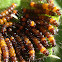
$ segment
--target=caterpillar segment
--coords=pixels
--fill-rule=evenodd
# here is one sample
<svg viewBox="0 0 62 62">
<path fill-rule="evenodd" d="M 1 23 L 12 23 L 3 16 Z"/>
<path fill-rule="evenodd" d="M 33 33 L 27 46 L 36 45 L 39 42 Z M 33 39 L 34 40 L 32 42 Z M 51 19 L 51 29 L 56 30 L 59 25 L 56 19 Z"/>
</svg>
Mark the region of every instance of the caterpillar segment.
<svg viewBox="0 0 62 62">
<path fill-rule="evenodd" d="M 12 3 L 12 5 L 7 9 L 0 13 L 0 18 L 1 18 L 8 15 L 9 14 L 10 14 L 17 5 L 16 3 Z"/>
<path fill-rule="evenodd" d="M 6 62 L 10 61 L 9 60 L 9 51 L 6 43 L 5 42 L 5 41 L 1 33 L 0 34 L 0 42 L 2 53 L 3 57 L 3 61 Z"/>
<path fill-rule="evenodd" d="M 56 14 L 60 16 L 61 15 L 60 10 L 61 9 L 57 9 L 57 7 L 51 4 L 45 3 L 41 4 L 43 3 L 39 4 L 34 3 L 36 2 L 32 2 L 31 1 L 30 6 L 33 7 L 40 9 L 41 8 L 42 9 L 51 10 L 56 13 L 58 13 Z"/>
<path fill-rule="evenodd" d="M 11 42 L 9 38 L 6 38 L 5 41 L 8 47 L 11 59 L 12 62 L 18 62 L 17 59 L 14 47 L 13 47 Z"/>
</svg>

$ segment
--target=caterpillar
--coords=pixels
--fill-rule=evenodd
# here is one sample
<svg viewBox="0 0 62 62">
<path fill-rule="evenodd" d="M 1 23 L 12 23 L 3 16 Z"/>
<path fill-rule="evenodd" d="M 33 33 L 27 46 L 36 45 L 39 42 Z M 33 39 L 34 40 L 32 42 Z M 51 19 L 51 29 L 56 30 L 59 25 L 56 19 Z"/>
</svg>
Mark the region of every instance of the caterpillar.
<svg viewBox="0 0 62 62">
<path fill-rule="evenodd" d="M 5 41 L 1 33 L 0 34 L 0 43 L 3 56 L 4 61 L 3 59 L 4 62 L 8 62 L 9 60 L 9 53 L 7 45 L 5 42 Z"/>
<path fill-rule="evenodd" d="M 29 52 L 28 51 L 29 55 L 29 59 L 31 60 L 34 60 L 35 56 L 35 51 L 33 45 L 29 39 L 30 38 L 26 38 L 28 37 L 23 34 L 20 34 L 23 36 L 24 42 L 27 47 Z"/>
<path fill-rule="evenodd" d="M 10 38 L 6 38 L 5 41 L 8 47 L 11 59 L 12 62 L 18 62 L 16 56 L 16 54 L 13 46 L 12 45 L 11 41 L 8 39 Z"/>
<path fill-rule="evenodd" d="M 0 18 L 1 18 L 7 15 L 13 11 L 13 9 L 18 5 L 14 3 L 12 3 L 12 4 L 8 9 L 3 11 L 3 12 L 0 13 Z"/>
<path fill-rule="evenodd" d="M 57 15 L 61 15 L 59 8 L 58 10 L 57 7 L 51 4 L 46 3 L 40 4 L 36 4 L 35 2 L 31 2 L 30 5 L 32 7 L 34 7 L 39 9 L 42 8 L 40 9 L 52 10 L 52 11 L 57 13 Z"/>
</svg>

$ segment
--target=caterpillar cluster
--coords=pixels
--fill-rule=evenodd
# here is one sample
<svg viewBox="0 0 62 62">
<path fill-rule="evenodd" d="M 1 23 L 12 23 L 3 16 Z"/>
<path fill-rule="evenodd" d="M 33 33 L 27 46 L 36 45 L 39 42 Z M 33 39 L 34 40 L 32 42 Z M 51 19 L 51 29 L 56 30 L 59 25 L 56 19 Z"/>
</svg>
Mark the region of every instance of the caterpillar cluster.
<svg viewBox="0 0 62 62">
<path fill-rule="evenodd" d="M 35 55 L 36 57 L 35 52 L 36 54 L 36 49 L 37 47 L 39 51 L 46 56 L 50 55 L 49 54 L 49 51 L 46 49 L 48 48 L 56 46 L 56 42 L 54 38 L 54 36 L 56 32 L 55 28 L 54 27 L 54 26 L 58 27 L 59 25 L 57 21 L 52 18 L 48 16 L 45 15 L 49 15 L 53 16 L 57 15 L 59 16 L 61 15 L 60 10 L 55 7 L 52 1 L 54 0 L 47 0 L 48 3 L 40 3 L 42 4 L 38 3 L 38 4 L 34 2 L 32 2 L 30 3 L 30 7 L 33 7 L 33 9 L 31 9 L 23 8 L 22 11 L 23 16 L 21 18 L 20 16 L 19 22 L 11 22 L 9 20 L 14 17 L 11 17 L 11 14 L 17 14 L 17 10 L 13 10 L 16 6 L 16 4 L 14 3 L 9 7 L 10 8 L 6 10 L 0 14 L 1 15 L 0 18 L 1 18 L 0 20 L 0 24 L 3 24 L 2 27 L 0 34 L 0 62 L 2 62 L 2 55 L 4 60 L 4 62 L 9 62 L 9 58 L 10 60 L 10 61 L 14 62 L 18 62 L 18 60 L 21 62 L 29 62 L 29 60 L 32 61 L 30 60 L 35 60 Z M 9 22 L 7 22 L 8 20 Z"/>
</svg>

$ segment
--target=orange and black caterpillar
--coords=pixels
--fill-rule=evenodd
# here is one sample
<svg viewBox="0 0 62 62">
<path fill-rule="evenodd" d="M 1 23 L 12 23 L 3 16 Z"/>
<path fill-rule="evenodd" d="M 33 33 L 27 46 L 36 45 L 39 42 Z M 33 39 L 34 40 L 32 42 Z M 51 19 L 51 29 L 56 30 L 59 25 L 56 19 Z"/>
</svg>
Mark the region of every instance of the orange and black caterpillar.
<svg viewBox="0 0 62 62">
<path fill-rule="evenodd" d="M 60 10 L 61 9 L 57 9 L 57 7 L 51 4 L 45 3 L 41 4 L 43 3 L 39 4 L 34 3 L 36 2 L 32 2 L 31 1 L 30 6 L 33 7 L 40 9 L 52 10 L 52 11 L 57 13 L 57 15 L 61 15 Z"/>
<path fill-rule="evenodd" d="M 25 35 L 24 37 L 24 41 L 29 51 L 29 54 L 30 60 L 34 60 L 35 58 L 35 51 L 33 45 L 29 39 L 29 37 L 28 39 Z"/>
<path fill-rule="evenodd" d="M 5 41 L 8 47 L 10 56 L 12 62 L 18 62 L 16 56 L 15 50 L 9 38 L 6 38 Z"/>
<path fill-rule="evenodd" d="M 4 38 L 0 32 L 0 44 L 2 52 L 3 57 L 3 61 L 6 62 L 10 61 L 9 60 L 9 51 L 6 43 L 5 42 Z"/>
<path fill-rule="evenodd" d="M 16 6 L 18 4 L 12 3 L 12 5 L 7 9 L 2 12 L 1 11 L 0 18 L 3 18 L 1 17 L 6 16 L 13 11 L 13 10 Z"/>
</svg>

